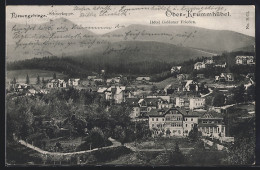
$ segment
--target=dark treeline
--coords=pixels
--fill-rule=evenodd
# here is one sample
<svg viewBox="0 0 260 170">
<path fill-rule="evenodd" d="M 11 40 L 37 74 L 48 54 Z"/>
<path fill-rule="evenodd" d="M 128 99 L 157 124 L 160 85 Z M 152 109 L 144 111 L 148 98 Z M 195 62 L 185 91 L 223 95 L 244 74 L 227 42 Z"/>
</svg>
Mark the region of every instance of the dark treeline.
<svg viewBox="0 0 260 170">
<path fill-rule="evenodd" d="M 76 76 L 83 77 L 89 75 L 89 72 L 82 63 L 76 61 L 71 58 L 66 58 L 60 57 L 62 58 L 56 57 L 46 57 L 42 58 L 36 58 L 18 61 L 10 62 L 7 63 L 7 70 L 13 70 L 32 69 L 39 69 L 53 71 L 61 72 L 62 73 L 73 77 Z"/>
<path fill-rule="evenodd" d="M 7 64 L 7 70 L 35 69 L 40 69 L 45 70 L 56 71 L 61 72 L 70 76 L 74 76 L 83 77 L 90 75 L 90 72 L 97 72 L 99 73 L 102 69 L 106 70 L 106 73 L 111 74 L 125 74 L 150 75 L 159 73 L 170 70 L 174 63 L 169 63 L 158 61 L 151 61 L 129 62 L 127 60 L 121 61 L 123 60 L 113 61 L 101 61 L 93 59 L 88 58 L 82 59 L 78 58 L 62 57 L 61 58 L 57 57 L 45 57 L 43 58 L 37 58 L 19 61 L 9 62 Z"/>
<path fill-rule="evenodd" d="M 85 77 L 91 74 L 91 72 L 95 72 L 99 73 L 102 69 L 106 70 L 106 74 L 116 74 L 139 75 L 145 75 L 150 76 L 156 74 L 162 74 L 170 70 L 172 66 L 181 65 L 182 67 L 181 72 L 187 74 L 193 73 L 194 69 L 194 63 L 203 61 L 207 57 L 202 57 L 185 61 L 181 63 L 170 62 L 154 60 L 133 62 L 129 61 L 124 58 L 118 58 L 117 60 L 101 59 L 99 57 L 95 58 L 69 57 L 51 57 L 37 58 L 18 61 L 10 62 L 7 63 L 7 70 L 35 69 L 47 70 L 60 72 L 72 77 Z M 201 70 L 193 74 L 204 73 L 206 77 L 210 77 L 218 74 L 221 72 L 230 72 L 243 74 L 245 72 L 254 72 L 254 67 L 246 66 L 242 69 L 238 68 L 235 64 L 235 57 L 238 55 L 256 55 L 251 52 L 240 52 L 223 53 L 222 55 L 215 56 L 213 57 L 216 63 L 220 63 L 224 64 L 226 62 L 227 66 L 225 69 L 211 68 Z M 165 77 L 165 75 L 161 76 L 157 75 L 160 77 Z"/>
</svg>

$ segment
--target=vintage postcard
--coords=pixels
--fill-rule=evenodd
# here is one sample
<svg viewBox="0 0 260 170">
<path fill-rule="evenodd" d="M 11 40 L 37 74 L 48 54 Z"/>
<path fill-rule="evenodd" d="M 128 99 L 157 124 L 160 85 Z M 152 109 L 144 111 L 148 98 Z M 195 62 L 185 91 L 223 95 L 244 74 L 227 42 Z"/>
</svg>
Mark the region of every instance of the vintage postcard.
<svg viewBox="0 0 260 170">
<path fill-rule="evenodd" d="M 251 5 L 104 5 L 21 6 L 6 6 L 6 162 L 6 166 L 23 165 L 65 166 L 84 165 L 114 165 L 159 166 L 163 165 L 174 166 L 215 166 L 244 165 L 251 166 L 255 164 L 255 147 L 256 143 L 255 128 L 255 7 Z"/>
</svg>

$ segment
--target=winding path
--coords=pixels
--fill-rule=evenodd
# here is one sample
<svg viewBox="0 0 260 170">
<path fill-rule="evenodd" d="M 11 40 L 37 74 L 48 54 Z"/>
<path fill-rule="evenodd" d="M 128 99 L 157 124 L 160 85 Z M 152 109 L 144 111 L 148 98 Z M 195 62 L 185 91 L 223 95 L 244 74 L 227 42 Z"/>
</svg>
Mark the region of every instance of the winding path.
<svg viewBox="0 0 260 170">
<path fill-rule="evenodd" d="M 141 152 L 158 152 L 165 151 L 165 149 L 152 149 L 154 148 L 148 149 L 140 149 L 134 146 L 130 143 L 128 144 L 124 144 L 124 146 L 131 150 L 135 152 L 137 151 L 138 153 L 138 151 Z M 189 151 L 195 148 L 180 148 L 180 150 L 186 152 L 184 151 Z"/>
<path fill-rule="evenodd" d="M 28 143 L 23 140 L 19 140 L 18 142 L 23 145 L 40 153 L 45 155 L 62 156 L 68 156 L 78 154 L 88 153 L 94 151 L 101 149 L 110 148 L 121 146 L 121 143 L 115 140 L 116 139 L 108 138 L 112 143 L 113 145 L 105 147 L 92 149 L 92 150 L 81 151 L 75 152 L 64 153 L 58 152 L 53 152 L 45 151 Z"/>
</svg>

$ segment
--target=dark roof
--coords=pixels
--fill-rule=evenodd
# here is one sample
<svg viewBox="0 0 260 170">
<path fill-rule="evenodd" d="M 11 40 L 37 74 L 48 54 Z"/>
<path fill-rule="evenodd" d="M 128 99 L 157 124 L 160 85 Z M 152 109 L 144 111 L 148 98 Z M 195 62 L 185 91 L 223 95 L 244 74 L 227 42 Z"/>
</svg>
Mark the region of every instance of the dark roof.
<svg viewBox="0 0 260 170">
<path fill-rule="evenodd" d="M 126 98 L 126 101 L 125 101 L 128 105 L 133 106 L 139 106 L 138 102 L 139 100 L 139 98 Z"/>
<path fill-rule="evenodd" d="M 182 110 L 179 110 L 179 108 L 170 108 L 163 114 L 166 115 L 164 114 L 169 114 L 171 110 L 172 112 L 173 110 L 173 114 L 177 114 L 181 113 L 182 115 Z"/>
<path fill-rule="evenodd" d="M 194 112 L 190 110 L 185 111 L 187 110 L 186 109 L 180 108 L 177 109 L 182 113 L 184 117 L 198 117 L 201 115 L 197 112 Z"/>
<path fill-rule="evenodd" d="M 163 112 L 163 113 L 166 111 L 163 109 L 151 109 L 151 111 L 147 113 L 147 116 L 152 117 L 164 117 L 164 114 L 162 114 L 160 116 L 159 112 Z"/>
<path fill-rule="evenodd" d="M 223 117 L 220 113 L 213 111 L 209 111 L 205 113 L 200 116 L 200 118 L 211 118 L 209 119 L 215 118 L 220 119 L 218 118 L 222 119 Z"/>
<path fill-rule="evenodd" d="M 217 124 L 213 123 L 215 124 L 203 124 L 199 123 L 198 126 L 199 127 L 217 127 Z"/>
<path fill-rule="evenodd" d="M 159 98 L 146 98 L 144 99 L 147 104 L 147 106 L 157 106 L 157 104 L 159 100 Z"/>
</svg>

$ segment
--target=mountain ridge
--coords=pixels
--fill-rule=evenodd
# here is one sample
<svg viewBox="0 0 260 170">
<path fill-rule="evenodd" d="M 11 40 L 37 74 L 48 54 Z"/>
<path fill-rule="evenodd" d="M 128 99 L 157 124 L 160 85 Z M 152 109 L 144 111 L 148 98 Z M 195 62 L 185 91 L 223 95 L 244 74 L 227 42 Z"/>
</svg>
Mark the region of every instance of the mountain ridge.
<svg viewBox="0 0 260 170">
<path fill-rule="evenodd" d="M 7 24 L 7 60 L 20 60 L 32 58 L 39 58 L 49 56 L 63 56 L 68 53 L 72 54 L 76 54 L 80 51 L 84 51 L 89 54 L 95 48 L 106 46 L 118 42 L 131 41 L 156 42 L 170 44 L 177 46 L 179 48 L 183 47 L 197 49 L 205 52 L 209 51 L 213 51 L 218 54 L 227 51 L 232 51 L 236 49 L 244 49 L 244 48 L 255 44 L 255 38 L 247 35 L 232 31 L 226 30 L 215 30 L 191 26 L 178 25 L 156 26 L 136 24 L 132 24 L 124 28 L 122 28 L 103 34 L 96 34 L 88 29 L 84 28 L 63 17 L 39 24 L 28 24 L 28 26 L 35 26 L 39 28 L 43 27 L 44 30 L 33 30 L 24 33 L 24 36 L 34 36 L 36 37 L 33 39 L 23 39 L 21 44 L 24 43 L 36 43 L 36 46 L 29 46 L 25 48 L 16 49 L 16 40 L 20 43 L 17 39 L 13 39 L 14 37 L 11 31 L 12 24 Z M 53 31 L 57 38 L 49 40 L 48 37 Z M 16 26 L 22 28 L 26 25 L 25 24 Z M 47 28 L 51 27 L 51 31 L 46 31 Z M 74 25 L 78 29 L 71 29 Z M 139 53 L 144 53 L 141 48 Z M 166 56 L 166 54 L 161 54 L 161 56 Z M 61 30 L 58 33 L 57 29 Z M 167 54 L 167 51 L 162 52 Z M 46 43 L 43 46 L 42 43 Z M 137 56 L 141 56 L 138 53 Z M 69 35 L 71 36 L 64 36 Z"/>
</svg>

